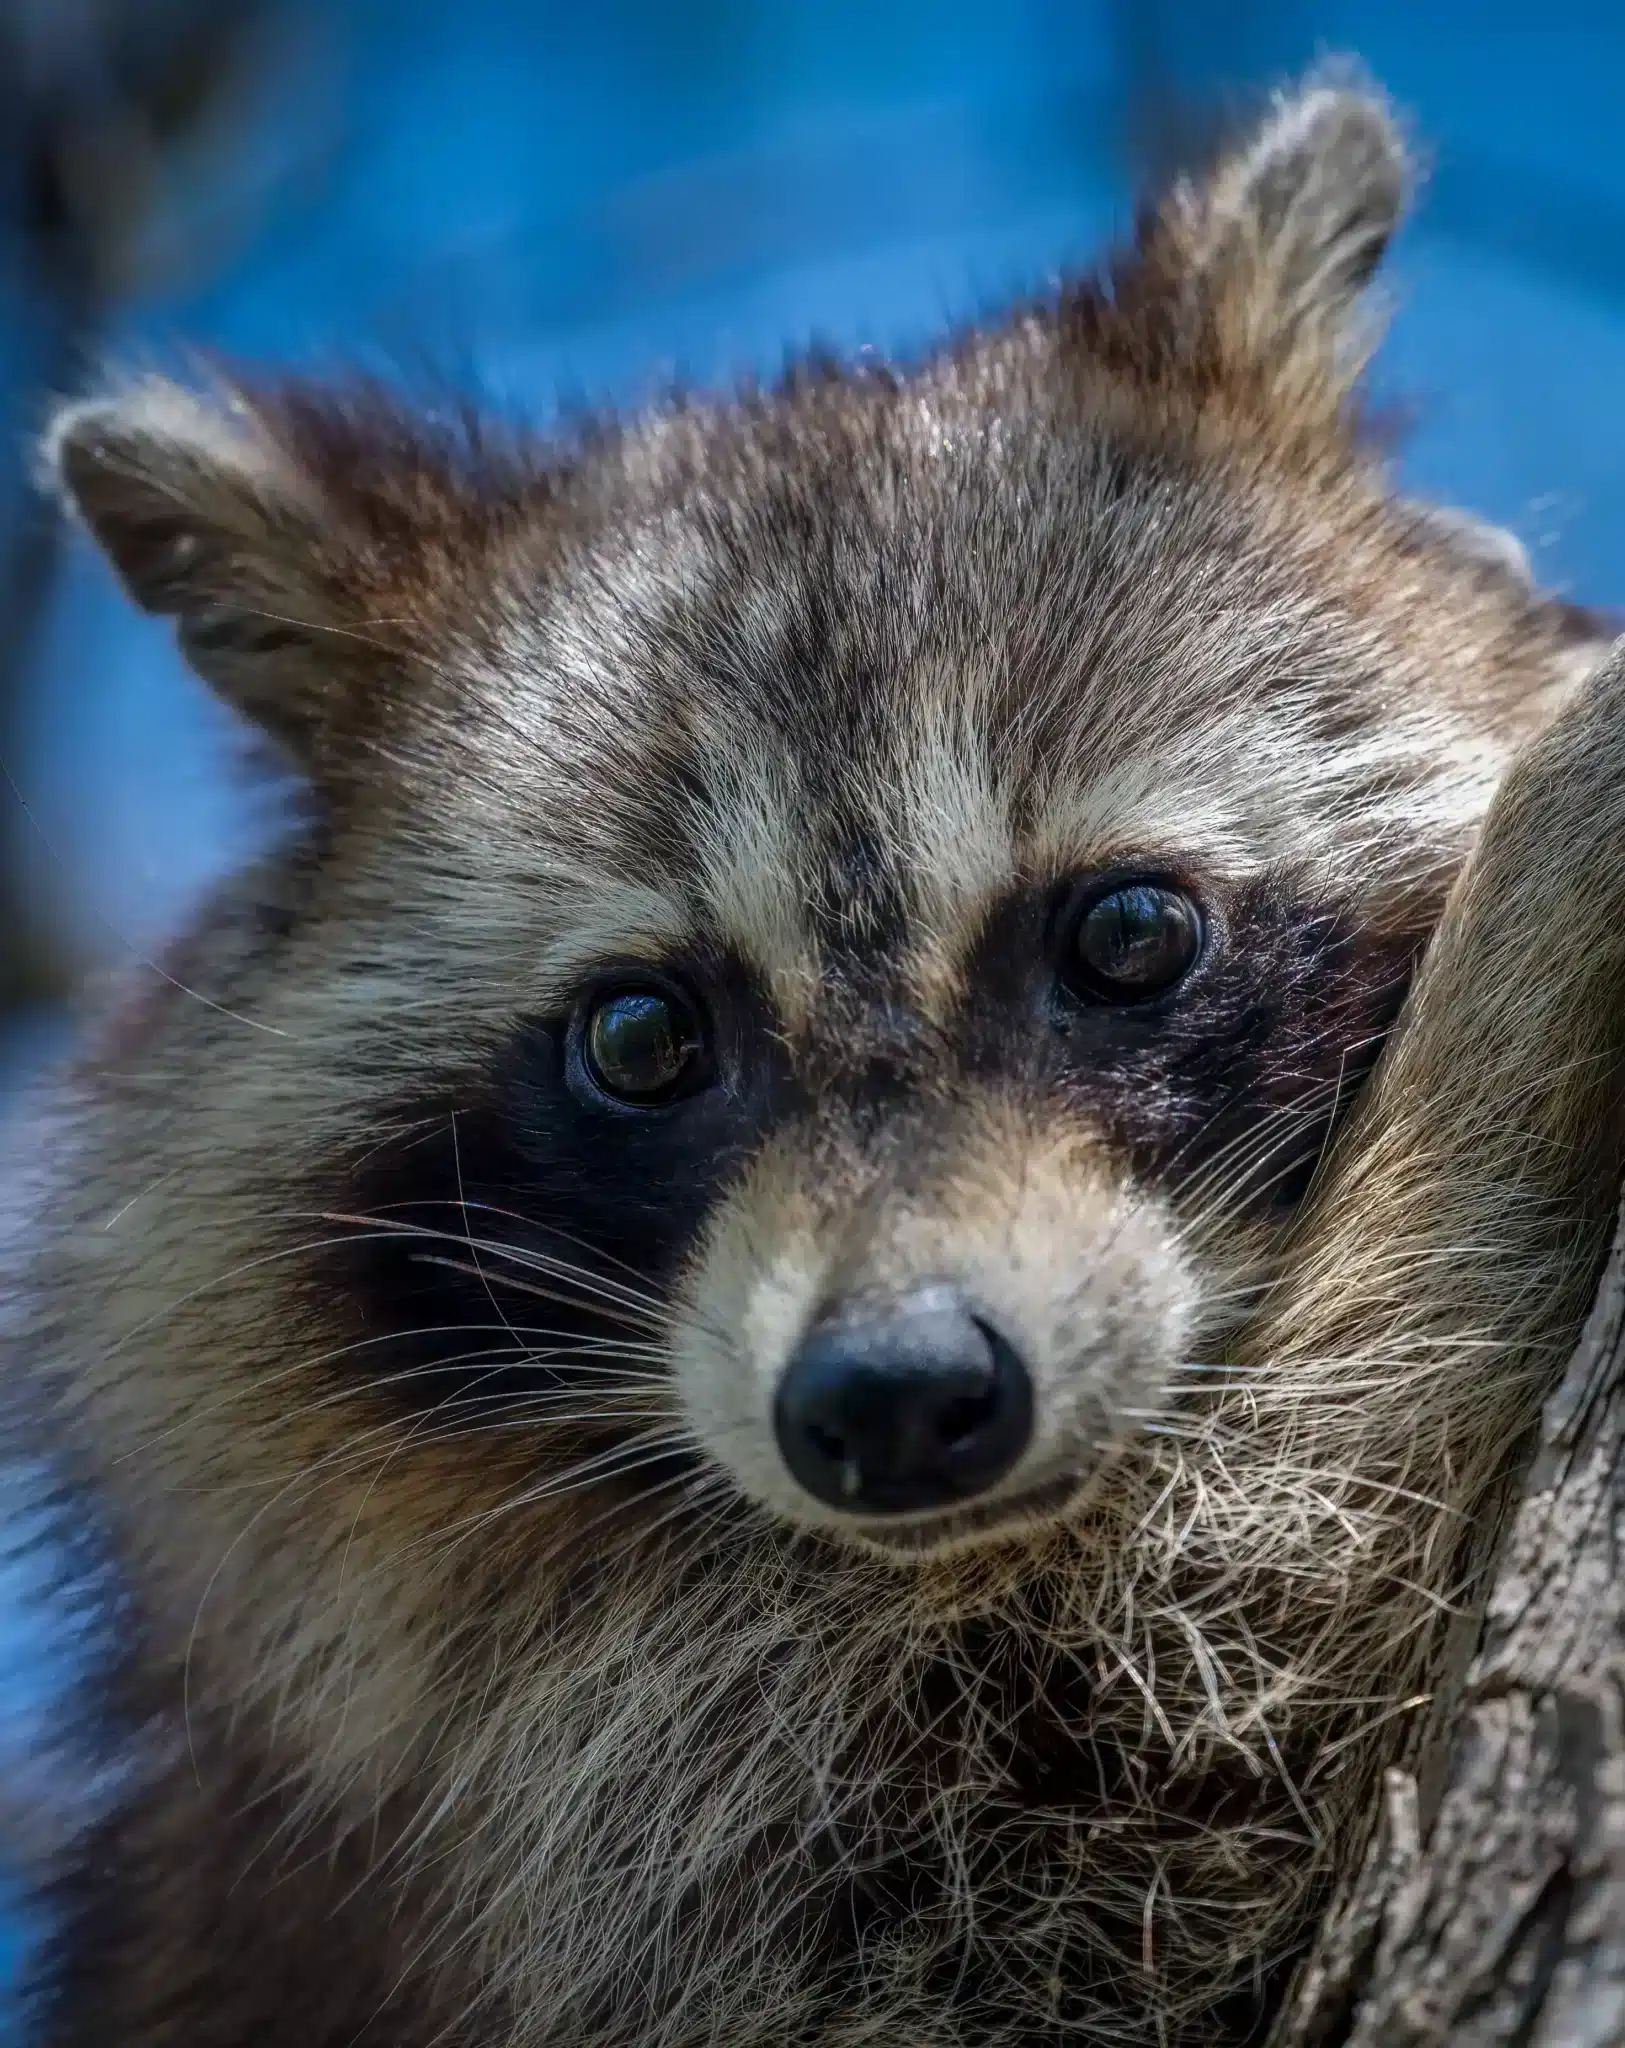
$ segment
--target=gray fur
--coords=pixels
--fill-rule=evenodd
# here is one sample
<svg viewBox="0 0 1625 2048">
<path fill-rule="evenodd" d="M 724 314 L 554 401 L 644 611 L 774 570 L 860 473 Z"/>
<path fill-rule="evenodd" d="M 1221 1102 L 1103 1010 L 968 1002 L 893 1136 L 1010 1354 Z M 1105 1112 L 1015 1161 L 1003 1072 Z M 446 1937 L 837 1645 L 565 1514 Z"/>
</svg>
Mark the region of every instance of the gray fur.
<svg viewBox="0 0 1625 2048">
<path fill-rule="evenodd" d="M 197 666 L 307 770 L 311 803 L 269 860 L 227 883 L 165 971 L 116 1005 L 56 1112 L 82 1148 L 41 1204 L 15 1371 L 35 1426 L 80 1442 L 140 1620 L 118 1696 L 138 1788 L 87 1851 L 53 2038 L 67 2044 L 577 2048 L 967 2048 L 1229 2040 L 1269 2001 L 1412 1708 L 1439 1616 L 1461 1592 L 1453 1531 L 1487 1495 L 1539 1396 L 1531 1308 L 1559 1328 L 1582 1292 L 1529 1219 L 1559 1212 L 1589 1245 L 1601 1175 L 1534 1180 L 1560 1147 L 1502 1145 L 1476 1179 L 1448 1134 L 1490 1135 L 1550 1024 L 1500 1033 L 1475 955 L 1474 845 L 1510 765 L 1570 699 L 1599 635 L 1504 554 L 1395 500 L 1359 429 L 1357 298 L 1402 204 L 1406 158 L 1380 97 L 1317 78 L 1157 211 L 1112 273 L 953 339 L 918 368 L 805 369 L 779 390 L 681 406 L 562 446 L 415 419 L 373 391 L 244 384 L 202 397 L 150 385 L 67 411 L 49 444 L 61 485 L 140 603 L 173 614 Z M 1030 1357 L 1040 1421 L 1022 1465 L 975 1507 L 882 1527 L 813 1503 L 774 1454 L 771 1394 L 800 1335 L 829 1304 L 947 1276 L 988 1302 Z M 1201 899 L 1213 943 L 1165 1010 L 1106 1016 L 1055 995 L 1057 907 L 1101 877 L 1166 874 Z M 713 1022 L 718 1083 L 697 1106 L 636 1123 L 590 1100 L 571 1052 L 603 975 L 678 977 Z M 1350 1107 L 1442 918 L 1442 981 L 1422 978 L 1366 1106 Z M 1437 1283 L 1480 1223 L 1497 1235 L 1468 1300 Z M 1612 1104 L 1554 1105 L 1603 1142 Z"/>
</svg>

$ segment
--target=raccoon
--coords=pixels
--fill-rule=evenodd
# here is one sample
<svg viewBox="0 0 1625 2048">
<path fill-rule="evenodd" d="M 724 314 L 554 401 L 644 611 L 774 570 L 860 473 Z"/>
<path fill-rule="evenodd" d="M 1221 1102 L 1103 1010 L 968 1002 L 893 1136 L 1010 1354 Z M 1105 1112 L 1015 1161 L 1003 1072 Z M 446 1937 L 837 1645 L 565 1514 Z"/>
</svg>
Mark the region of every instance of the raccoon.
<svg viewBox="0 0 1625 2048">
<path fill-rule="evenodd" d="M 1151 207 L 1110 267 L 953 337 L 913 365 L 802 363 L 782 382 L 549 439 L 345 383 L 135 380 L 59 413 L 46 464 L 139 605 L 174 618 L 188 659 L 297 769 L 303 792 L 274 851 L 224 883 L 174 950 L 112 1003 L 80 1064 L 37 1107 L 7 1349 L 8 1463 L 76 1544 L 66 1577 L 101 1615 L 63 1720 L 97 1790 L 18 1830 L 62 1928 L 36 1990 L 54 2044 L 939 2048 L 1242 2041 L 1264 2023 L 1331 1876 L 1358 1847 L 1376 1775 L 1416 1730 L 1443 1641 L 1472 1600 L 1491 1504 L 1594 1283 L 1621 1166 L 1625 675 L 1596 620 L 1537 590 L 1515 545 L 1394 496 L 1361 400 L 1368 283 L 1407 199 L 1407 147 L 1376 89 L 1317 74 Z"/>
</svg>

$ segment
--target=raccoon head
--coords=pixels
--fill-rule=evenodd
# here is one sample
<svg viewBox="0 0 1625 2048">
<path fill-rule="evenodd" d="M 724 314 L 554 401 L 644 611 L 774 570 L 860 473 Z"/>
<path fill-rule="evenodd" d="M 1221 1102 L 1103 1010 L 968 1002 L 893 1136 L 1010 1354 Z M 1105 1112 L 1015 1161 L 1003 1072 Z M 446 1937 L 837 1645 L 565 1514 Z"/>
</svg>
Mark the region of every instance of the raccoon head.
<svg viewBox="0 0 1625 2048">
<path fill-rule="evenodd" d="M 342 1245 L 290 1246 L 277 1283 L 331 1334 L 334 1429 L 405 1417 L 395 1456 L 546 1470 L 636 1503 L 699 1466 L 784 1523 L 900 1556 L 982 1541 L 1074 1511 L 1123 1445 L 1191 1402 L 1268 1278 L 1309 1181 L 1402 1000 L 1410 971 L 1512 749 L 1551 712 L 1593 647 L 1586 623 L 1533 590 L 1517 550 L 1392 498 L 1358 428 L 1362 292 L 1402 209 L 1405 153 L 1387 109 L 1364 89 L 1319 80 L 1276 103 L 1255 134 L 1164 196 L 1110 272 L 957 338 L 913 368 L 810 366 L 770 392 L 689 404 L 558 447 L 466 422 L 409 418 L 374 390 L 141 383 L 64 411 L 49 442 L 60 483 L 140 604 L 174 616 L 191 662 L 288 750 L 312 789 L 312 822 L 280 860 L 278 913 L 212 994 L 271 1030 L 250 1052 L 225 1029 L 185 1055 L 231 1205 L 280 1186 L 302 1214 L 345 1219 Z"/>
</svg>

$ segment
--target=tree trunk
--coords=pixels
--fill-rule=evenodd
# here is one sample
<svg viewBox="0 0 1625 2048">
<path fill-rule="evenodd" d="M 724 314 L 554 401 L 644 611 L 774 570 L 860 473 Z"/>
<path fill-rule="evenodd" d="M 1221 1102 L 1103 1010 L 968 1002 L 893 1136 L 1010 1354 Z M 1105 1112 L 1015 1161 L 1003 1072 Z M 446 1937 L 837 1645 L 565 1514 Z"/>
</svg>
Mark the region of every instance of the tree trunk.
<svg viewBox="0 0 1625 2048">
<path fill-rule="evenodd" d="M 1620 1550 L 1625 1534 L 1625 1220 L 1622 1224 L 1591 1316 L 1563 1380 L 1549 1400 L 1498 1558 L 1476 1648 L 1464 1672 L 1446 1680 L 1432 1738 L 1410 1770 L 1389 1770 L 1365 1863 L 1336 1897 L 1271 2042 L 1274 2048 L 1620 2048 L 1625 2042 L 1625 1624 Z"/>
</svg>

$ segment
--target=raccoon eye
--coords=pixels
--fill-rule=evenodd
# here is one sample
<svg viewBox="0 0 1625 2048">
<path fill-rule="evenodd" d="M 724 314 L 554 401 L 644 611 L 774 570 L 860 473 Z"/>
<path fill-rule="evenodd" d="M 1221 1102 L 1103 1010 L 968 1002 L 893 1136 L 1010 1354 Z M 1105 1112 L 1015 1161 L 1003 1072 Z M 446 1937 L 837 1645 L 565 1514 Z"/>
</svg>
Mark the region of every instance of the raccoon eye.
<svg viewBox="0 0 1625 2048">
<path fill-rule="evenodd" d="M 630 988 L 600 996 L 587 1013 L 581 1037 L 582 1060 L 593 1083 L 606 1095 L 633 1105 L 661 1103 L 698 1086 L 704 1075 L 704 1043 L 698 1022 L 689 1008 L 666 990 Z"/>
<path fill-rule="evenodd" d="M 1191 898 L 1179 890 L 1147 881 L 1117 887 L 1086 902 L 1074 922 L 1062 957 L 1061 978 L 1074 993 L 1091 1000 L 1123 1004 L 1146 1000 L 1166 992 L 1190 971 L 1200 954 L 1204 935 L 1201 914 Z"/>
</svg>

